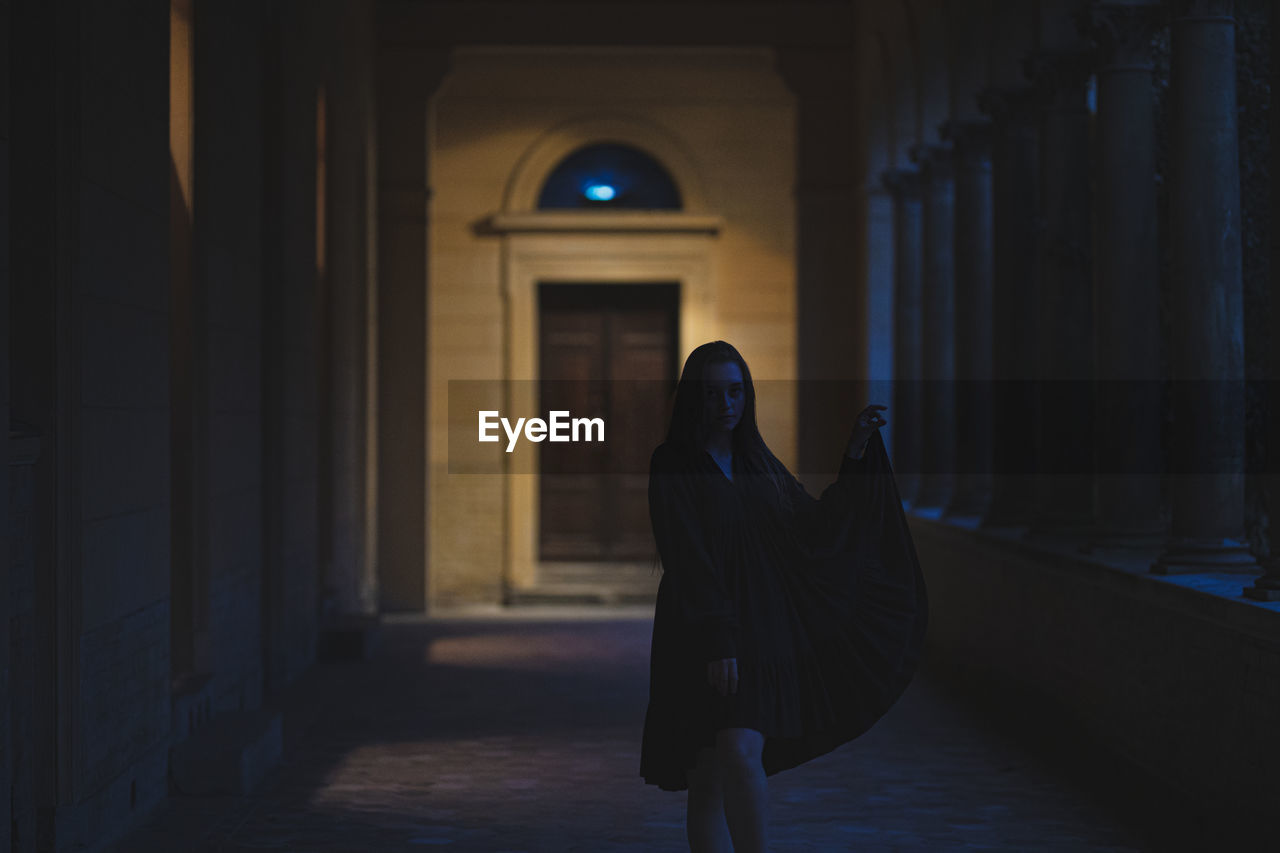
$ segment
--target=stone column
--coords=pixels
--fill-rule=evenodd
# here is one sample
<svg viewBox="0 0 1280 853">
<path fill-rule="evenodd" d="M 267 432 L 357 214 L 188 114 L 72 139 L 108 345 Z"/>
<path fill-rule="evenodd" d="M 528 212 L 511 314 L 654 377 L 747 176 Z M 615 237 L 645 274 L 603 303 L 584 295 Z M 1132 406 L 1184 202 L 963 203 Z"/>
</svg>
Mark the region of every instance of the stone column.
<svg viewBox="0 0 1280 853">
<path fill-rule="evenodd" d="M 266 53 L 264 68 L 263 209 L 262 376 L 263 388 L 262 465 L 263 505 L 262 652 L 264 693 L 271 694 L 289 684 L 311 660 L 310 643 L 301 642 L 298 635 L 312 636 L 317 632 L 318 498 L 319 481 L 317 396 L 319 355 L 317 304 L 317 71 L 320 48 L 314 35 L 296 24 L 297 5 L 272 4 L 264 9 Z"/>
<path fill-rule="evenodd" d="M 1038 322 L 1037 269 L 1039 230 L 1039 136 L 1034 92 L 1029 86 L 988 88 L 980 95 L 980 106 L 992 119 L 993 265 L 992 315 L 992 370 L 993 388 L 992 461 L 993 477 L 991 498 L 980 526 L 987 527 L 1023 526 L 1030 521 L 1035 481 L 1035 442 L 1034 417 L 1037 389 L 1035 367 Z"/>
<path fill-rule="evenodd" d="M 421 611 L 427 609 L 426 496 L 428 489 L 426 447 L 428 214 L 429 197 L 427 116 L 430 97 L 448 72 L 448 51 L 423 49 L 395 43 L 393 26 L 384 25 L 377 53 L 378 285 L 377 468 L 379 603 L 383 611 Z"/>
<path fill-rule="evenodd" d="M 993 280 L 991 128 L 987 120 L 950 120 L 942 126 L 942 135 L 953 142 L 955 207 L 954 227 L 955 337 L 955 366 L 954 401 L 956 417 L 956 469 L 955 490 L 946 509 L 947 515 L 982 516 L 991 498 L 992 462 L 992 284 Z"/>
<path fill-rule="evenodd" d="M 1098 44 L 1096 142 L 1096 215 L 1094 283 L 1095 304 L 1097 513 L 1096 528 L 1086 547 L 1158 546 L 1162 540 L 1160 483 L 1162 466 L 1160 443 L 1161 338 L 1156 318 L 1160 303 L 1152 79 L 1151 36 L 1163 17 L 1159 2 L 1132 3 L 1098 2 L 1080 16 L 1081 29 Z"/>
<path fill-rule="evenodd" d="M 951 146 L 930 144 L 913 146 L 911 157 L 920 165 L 922 177 L 922 356 L 922 413 L 923 423 L 921 476 L 915 503 L 916 509 L 936 509 L 939 513 L 948 503 L 953 492 L 956 448 L 954 394 L 955 367 L 954 300 L 954 181 Z"/>
<path fill-rule="evenodd" d="M 333 24 L 339 37 L 331 60 L 326 107 L 326 267 L 323 273 L 328 295 L 328 410 L 320 414 L 328 421 L 327 441 L 321 444 L 331 473 L 325 522 L 328 526 L 330 564 L 325 567 L 322 611 L 326 619 L 373 615 L 378 610 L 377 574 L 367 557 L 366 537 L 370 535 L 366 503 L 371 465 L 367 455 L 369 297 L 377 282 L 371 272 L 368 254 L 376 248 L 370 239 L 370 224 L 376 203 L 369 192 L 373 166 L 373 23 L 369 7 L 351 4 L 341 7 Z"/>
<path fill-rule="evenodd" d="M 796 98 L 796 233 L 798 420 L 797 477 L 830 470 L 831 447 L 843 447 L 858 412 L 867 404 L 867 284 L 865 264 L 866 205 L 861 193 L 866 181 L 865 157 L 859 155 L 862 128 L 857 116 L 857 77 L 854 51 L 843 47 L 821 48 L 782 49 L 777 54 L 778 69 Z"/>
<path fill-rule="evenodd" d="M 1039 51 L 1027 63 L 1028 74 L 1035 82 L 1041 99 L 1040 172 L 1043 231 L 1038 248 L 1039 318 L 1037 340 L 1038 405 L 1036 421 L 1037 447 L 1035 507 L 1030 534 L 1036 537 L 1083 534 L 1090 528 L 1093 508 L 1092 447 L 1093 413 L 1092 385 L 1094 372 L 1091 273 L 1090 120 L 1086 90 L 1092 64 L 1091 51 L 1084 50 Z"/>
<path fill-rule="evenodd" d="M 1171 527 L 1165 550 L 1150 567 L 1153 572 L 1256 570 L 1256 562 L 1243 542 L 1244 456 L 1244 380 L 1242 259 L 1235 75 L 1235 28 L 1230 0 L 1179 0 L 1173 3 L 1170 92 L 1173 102 L 1171 133 L 1170 236 L 1173 252 L 1172 302 L 1174 347 L 1172 354 L 1174 476 Z"/>
<path fill-rule="evenodd" d="M 894 448 L 894 465 L 901 499 L 909 506 L 916 506 L 916 494 L 919 486 L 923 431 L 921 370 L 923 337 L 922 316 L 922 255 L 923 221 L 920 172 L 914 169 L 894 169 L 884 172 L 882 179 L 892 195 L 894 207 L 894 393 L 890 404 L 895 415 L 890 423 Z"/>
</svg>

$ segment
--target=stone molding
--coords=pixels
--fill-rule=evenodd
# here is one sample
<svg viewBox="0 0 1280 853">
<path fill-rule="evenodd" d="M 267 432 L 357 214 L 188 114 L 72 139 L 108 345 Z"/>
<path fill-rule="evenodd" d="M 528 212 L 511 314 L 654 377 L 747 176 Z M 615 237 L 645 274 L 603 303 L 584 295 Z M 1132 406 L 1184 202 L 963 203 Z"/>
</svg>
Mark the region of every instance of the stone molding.
<svg viewBox="0 0 1280 853">
<path fill-rule="evenodd" d="M 630 233 L 665 233 L 718 234 L 725 223 L 720 215 L 692 214 L 680 212 L 618 211 L 538 211 L 540 212 L 496 214 L 488 218 L 479 230 L 489 234 L 532 233 L 581 233 L 585 232 Z"/>
</svg>

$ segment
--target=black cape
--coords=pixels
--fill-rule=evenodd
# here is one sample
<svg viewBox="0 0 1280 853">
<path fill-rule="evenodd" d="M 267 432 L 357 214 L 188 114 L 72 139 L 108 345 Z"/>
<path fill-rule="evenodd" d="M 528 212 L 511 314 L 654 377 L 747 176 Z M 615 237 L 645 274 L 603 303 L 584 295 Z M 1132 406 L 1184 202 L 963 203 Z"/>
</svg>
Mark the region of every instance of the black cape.
<svg viewBox="0 0 1280 853">
<path fill-rule="evenodd" d="M 717 729 L 748 726 L 765 734 L 762 764 L 767 777 L 824 754 L 866 732 L 899 698 L 917 670 L 928 619 L 925 585 L 883 441 L 876 430 L 859 461 L 843 455 L 837 479 L 816 499 L 790 474 L 788 488 L 793 505 L 786 509 L 770 481 L 758 472 L 740 469 L 736 454 L 731 482 L 708 452 L 664 442 L 653 451 L 650 464 L 649 509 L 663 570 L 656 603 L 651 647 L 649 699 L 643 729 L 639 775 L 662 790 L 685 791 L 698 748 L 714 746 Z M 722 697 L 707 681 L 706 662 L 736 656 L 739 678 L 738 693 Z"/>
</svg>

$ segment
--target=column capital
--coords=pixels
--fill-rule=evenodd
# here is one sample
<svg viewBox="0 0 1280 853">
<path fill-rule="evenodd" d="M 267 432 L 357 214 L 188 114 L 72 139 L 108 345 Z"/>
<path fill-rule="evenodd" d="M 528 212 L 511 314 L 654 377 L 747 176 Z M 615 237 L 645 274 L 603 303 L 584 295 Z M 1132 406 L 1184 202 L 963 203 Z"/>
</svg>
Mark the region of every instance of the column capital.
<svg viewBox="0 0 1280 853">
<path fill-rule="evenodd" d="M 1077 25 L 1081 34 L 1091 39 L 1098 48 L 1099 71 L 1151 70 L 1153 66 L 1151 51 L 1151 37 L 1166 21 L 1164 4 L 1157 2 L 1124 3 L 1106 0 L 1082 8 L 1077 15 Z"/>
<path fill-rule="evenodd" d="M 1042 108 L 1060 112 L 1087 111 L 1086 98 L 1086 87 L 1095 62 L 1095 51 L 1091 48 L 1066 50 L 1040 50 L 1032 52 L 1024 59 L 1024 72 L 1037 91 Z"/>
<path fill-rule="evenodd" d="M 952 157 L 953 148 L 950 144 L 927 143 L 919 143 L 912 146 L 909 150 L 909 155 L 913 161 L 919 165 L 923 180 L 929 181 L 935 178 L 948 179 L 952 177 Z"/>
<path fill-rule="evenodd" d="M 990 166 L 993 126 L 991 121 L 986 119 L 947 119 L 939 128 L 940 136 L 952 144 L 954 158 L 957 168 L 981 168 Z"/>
<path fill-rule="evenodd" d="M 914 168 L 896 168 L 884 170 L 881 174 L 881 181 L 885 188 L 897 199 L 917 199 L 921 196 L 922 184 L 921 170 Z"/>
</svg>

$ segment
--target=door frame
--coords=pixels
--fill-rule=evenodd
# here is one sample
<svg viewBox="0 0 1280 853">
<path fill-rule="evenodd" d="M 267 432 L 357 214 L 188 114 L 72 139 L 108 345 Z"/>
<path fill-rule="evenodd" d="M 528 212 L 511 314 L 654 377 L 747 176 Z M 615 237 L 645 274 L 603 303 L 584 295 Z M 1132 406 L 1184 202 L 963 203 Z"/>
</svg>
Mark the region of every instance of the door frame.
<svg viewBox="0 0 1280 853">
<path fill-rule="evenodd" d="M 512 381 L 505 384 L 502 410 L 533 417 L 540 374 L 537 287 L 542 282 L 594 285 L 676 282 L 679 287 L 677 327 L 678 371 L 687 352 L 718 329 L 716 275 L 718 237 L 723 223 L 720 217 L 700 214 L 599 212 L 584 213 L 560 212 L 509 214 L 492 217 L 488 226 L 502 236 L 501 291 L 503 302 L 504 375 Z M 527 589 L 536 585 L 540 577 L 537 541 L 540 519 L 537 445 L 522 441 L 511 454 L 505 454 L 503 508 L 507 546 L 504 550 L 503 583 L 507 589 Z"/>
</svg>

